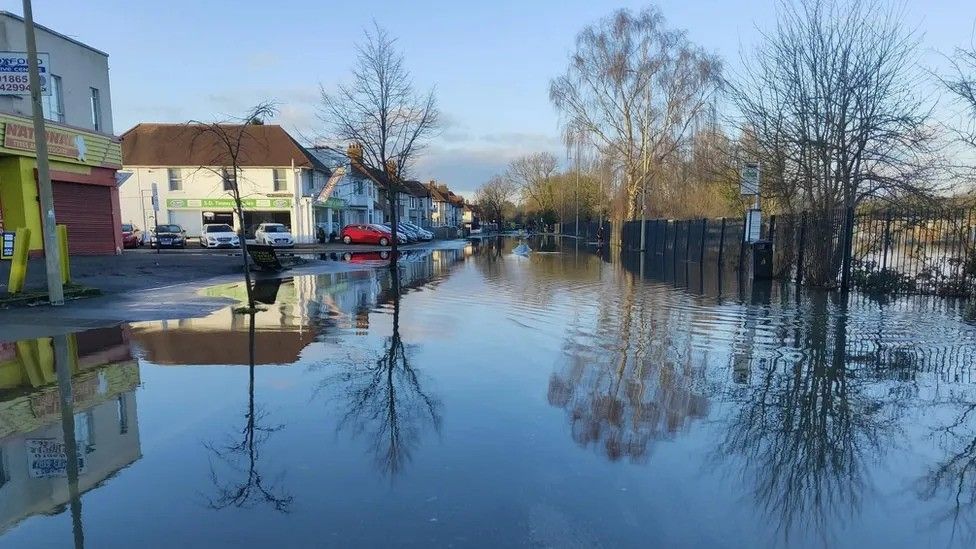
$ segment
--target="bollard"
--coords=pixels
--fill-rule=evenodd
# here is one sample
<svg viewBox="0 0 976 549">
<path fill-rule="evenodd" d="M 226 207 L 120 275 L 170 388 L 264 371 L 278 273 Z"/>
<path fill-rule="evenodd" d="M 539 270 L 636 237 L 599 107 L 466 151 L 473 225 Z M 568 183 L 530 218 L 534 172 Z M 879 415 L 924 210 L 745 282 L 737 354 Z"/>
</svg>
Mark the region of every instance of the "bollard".
<svg viewBox="0 0 976 549">
<path fill-rule="evenodd" d="M 68 284 L 71 282 L 70 269 L 70 262 L 68 252 L 68 243 L 67 226 L 58 224 L 57 227 L 57 233 L 60 256 L 60 263 L 62 284 Z"/>
</svg>

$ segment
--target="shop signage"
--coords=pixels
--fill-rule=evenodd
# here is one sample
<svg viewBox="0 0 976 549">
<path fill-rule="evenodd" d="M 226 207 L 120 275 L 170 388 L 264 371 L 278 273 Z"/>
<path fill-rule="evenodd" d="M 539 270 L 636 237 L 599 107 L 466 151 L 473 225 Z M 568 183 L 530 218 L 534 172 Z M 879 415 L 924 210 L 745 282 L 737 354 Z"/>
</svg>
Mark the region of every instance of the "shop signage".
<svg viewBox="0 0 976 549">
<path fill-rule="evenodd" d="M 317 202 L 316 205 L 322 207 L 334 209 L 339 209 L 345 206 L 346 201 L 343 199 L 333 197 L 328 199 L 323 202 Z"/>
<path fill-rule="evenodd" d="M 30 478 L 54 478 L 67 476 L 67 460 L 64 442 L 54 439 L 26 439 L 26 446 L 29 474 Z M 79 451 L 77 456 L 80 474 L 85 472 L 85 459 L 83 453 Z"/>
<path fill-rule="evenodd" d="M 205 209 L 209 210 L 218 209 L 232 209 L 236 206 L 233 198 L 190 198 L 186 199 L 181 198 L 177 199 L 166 199 L 166 205 L 168 209 Z M 245 198 L 241 200 L 242 206 L 246 209 L 290 209 L 293 201 L 289 198 Z"/>
<path fill-rule="evenodd" d="M 29 56 L 24 52 L 0 52 L 0 95 L 18 95 L 29 96 L 31 92 L 29 81 Z M 52 95 L 48 83 L 50 76 L 50 64 L 49 53 L 38 53 L 38 66 L 42 95 L 47 96 Z"/>
<path fill-rule="evenodd" d="M 87 149 L 85 141 L 81 135 L 68 133 L 64 131 L 48 128 L 46 131 L 49 154 L 57 156 L 68 157 L 85 162 Z M 36 144 L 33 126 L 12 122 L 6 122 L 5 126 L 3 146 L 9 149 L 23 150 L 32 152 L 36 150 Z"/>
</svg>

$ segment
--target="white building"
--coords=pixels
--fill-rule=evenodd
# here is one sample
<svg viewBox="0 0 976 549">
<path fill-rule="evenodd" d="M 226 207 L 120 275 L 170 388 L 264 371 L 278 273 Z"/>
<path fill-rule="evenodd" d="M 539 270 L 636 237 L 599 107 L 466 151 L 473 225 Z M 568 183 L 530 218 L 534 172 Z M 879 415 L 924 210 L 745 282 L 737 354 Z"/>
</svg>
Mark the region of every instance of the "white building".
<svg viewBox="0 0 976 549">
<path fill-rule="evenodd" d="M 342 227 L 349 224 L 372 223 L 382 223 L 383 214 L 379 207 L 380 193 L 375 182 L 362 171 L 361 163 L 353 162 L 349 159 L 361 158 L 361 150 L 354 144 L 344 153 L 334 148 L 325 146 L 313 147 L 307 149 L 319 162 L 327 167 L 330 176 L 324 186 L 316 188 L 313 192 L 314 223 L 324 231 L 325 235 L 338 234 Z"/>
<path fill-rule="evenodd" d="M 226 223 L 250 237 L 255 227 L 262 222 L 277 222 L 289 226 L 298 243 L 314 242 L 316 235 L 316 199 L 332 171 L 301 145 L 278 125 L 227 126 L 228 131 L 245 131 L 238 160 L 239 169 L 238 184 L 244 204 L 244 226 L 240 227 L 233 211 L 233 179 L 227 153 L 210 134 L 200 133 L 199 127 L 176 124 L 143 124 L 136 126 L 122 135 L 123 167 L 133 174 L 120 188 L 120 200 L 123 222 L 150 229 L 156 224 L 151 198 L 154 184 L 159 197 L 159 222 L 180 224 L 191 238 L 198 237 L 205 223 Z"/>
</svg>

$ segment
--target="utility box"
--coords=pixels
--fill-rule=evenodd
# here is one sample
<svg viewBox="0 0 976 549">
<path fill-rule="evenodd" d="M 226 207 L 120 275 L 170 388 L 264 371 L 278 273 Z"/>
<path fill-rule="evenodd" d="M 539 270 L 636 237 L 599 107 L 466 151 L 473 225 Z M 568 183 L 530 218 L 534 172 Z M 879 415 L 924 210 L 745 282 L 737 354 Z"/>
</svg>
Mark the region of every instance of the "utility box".
<svg viewBox="0 0 976 549">
<path fill-rule="evenodd" d="M 752 245 L 752 267 L 753 279 L 758 280 L 767 280 L 772 279 L 773 273 L 773 249 L 772 242 L 768 240 L 757 240 Z"/>
</svg>

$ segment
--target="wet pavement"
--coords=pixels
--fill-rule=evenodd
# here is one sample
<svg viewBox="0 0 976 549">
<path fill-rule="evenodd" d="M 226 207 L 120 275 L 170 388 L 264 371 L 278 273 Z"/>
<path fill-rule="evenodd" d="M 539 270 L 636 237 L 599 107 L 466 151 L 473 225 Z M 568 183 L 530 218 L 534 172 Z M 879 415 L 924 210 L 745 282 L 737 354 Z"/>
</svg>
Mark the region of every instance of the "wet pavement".
<svg viewBox="0 0 976 549">
<path fill-rule="evenodd" d="M 251 316 L 232 313 L 230 304 L 243 294 L 238 282 L 229 279 L 204 291 L 205 311 L 112 325 L 56 337 L 34 337 L 0 345 L 0 547 L 388 547 L 765 547 L 972 547 L 976 542 L 976 322 L 967 304 L 924 297 L 886 301 L 808 292 L 777 284 L 738 285 L 735 278 L 657 259 L 604 258 L 572 243 L 534 239 L 528 256 L 512 255 L 515 240 L 483 240 L 461 248 L 421 250 L 401 256 L 395 279 L 379 255 L 324 258 L 342 267 L 324 272 L 295 271 L 287 279 L 262 281 L 257 292 L 266 309 Z"/>
</svg>

